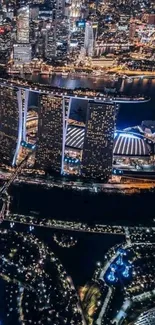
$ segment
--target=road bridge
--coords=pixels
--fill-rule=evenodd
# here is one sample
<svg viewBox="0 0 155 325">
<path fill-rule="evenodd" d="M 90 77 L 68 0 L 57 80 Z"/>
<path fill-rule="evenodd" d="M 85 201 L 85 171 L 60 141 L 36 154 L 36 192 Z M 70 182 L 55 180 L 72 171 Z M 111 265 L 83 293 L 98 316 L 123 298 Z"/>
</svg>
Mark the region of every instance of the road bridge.
<svg viewBox="0 0 155 325">
<path fill-rule="evenodd" d="M 34 147 L 26 156 L 22 161 L 17 167 L 15 170 L 16 171 L 12 174 L 10 179 L 6 182 L 4 184 L 0 190 L 0 198 L 3 202 L 2 207 L 0 213 L 0 224 L 4 219 L 5 213 L 5 211 L 7 215 L 8 214 L 8 210 L 9 206 L 8 202 L 10 202 L 10 197 L 9 197 L 7 192 L 12 183 L 14 182 L 18 175 L 24 167 L 26 164 L 28 160 L 33 153 L 35 149 Z M 7 207 L 7 212 L 6 210 Z"/>
<path fill-rule="evenodd" d="M 94 227 L 89 227 L 89 225 L 82 223 L 66 221 L 56 220 L 45 220 L 45 221 L 39 218 L 37 219 L 36 217 L 13 214 L 8 215 L 8 213 L 4 221 L 6 221 L 18 224 L 24 224 L 30 226 L 38 227 L 42 227 L 54 229 L 72 231 L 79 232 L 92 233 L 103 234 L 124 235 L 125 237 L 125 228 L 121 226 L 117 226 L 101 225 L 96 224 Z"/>
</svg>

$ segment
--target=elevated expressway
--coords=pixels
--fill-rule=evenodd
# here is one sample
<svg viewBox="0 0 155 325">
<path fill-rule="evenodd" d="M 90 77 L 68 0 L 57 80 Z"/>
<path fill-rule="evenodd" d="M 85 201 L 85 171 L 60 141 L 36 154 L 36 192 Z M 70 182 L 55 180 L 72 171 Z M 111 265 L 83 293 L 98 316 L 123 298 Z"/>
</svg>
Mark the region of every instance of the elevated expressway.
<svg viewBox="0 0 155 325">
<path fill-rule="evenodd" d="M 103 235 L 104 234 L 108 234 L 115 235 L 124 236 L 124 240 L 126 237 L 126 242 L 129 246 L 131 243 L 131 241 L 135 241 L 139 241 L 139 237 L 142 233 L 145 237 L 146 242 L 152 235 L 154 239 L 155 231 L 155 227 L 150 227 L 136 226 L 138 227 L 129 226 L 129 227 L 121 225 L 111 225 L 97 224 L 97 223 L 91 226 L 86 223 L 82 222 L 74 221 L 68 221 L 53 219 L 47 219 L 49 218 L 44 219 L 39 216 L 29 215 L 26 216 L 21 214 L 15 214 L 11 213 L 8 205 L 8 208 L 6 212 L 5 221 L 14 223 L 19 224 L 24 224 L 29 226 L 49 228 L 53 229 L 64 230 L 75 232 L 81 232 L 99 234 Z"/>
<path fill-rule="evenodd" d="M 25 216 L 26 215 L 16 214 L 11 214 L 9 210 L 6 213 L 5 221 L 13 222 L 14 223 L 19 224 L 23 224 L 36 227 L 42 227 L 54 229 L 71 231 L 80 232 L 94 233 L 101 234 L 107 234 L 122 235 L 126 236 L 126 227 L 120 226 L 115 226 L 103 225 L 97 224 L 91 227 L 85 223 L 79 222 L 66 221 L 53 219 L 51 220 L 46 219 L 48 220 L 38 218 L 31 215 Z"/>
<path fill-rule="evenodd" d="M 10 198 L 7 192 L 10 186 L 15 180 L 18 175 L 24 167 L 26 164 L 28 160 L 33 153 L 35 149 L 34 149 L 30 151 L 18 166 L 15 171 L 12 175 L 10 179 L 4 183 L 5 184 L 1 187 L 0 192 L 1 209 L 0 214 L 0 224 L 3 221 L 5 216 L 6 210 L 8 211 L 8 210 L 10 203 Z"/>
</svg>

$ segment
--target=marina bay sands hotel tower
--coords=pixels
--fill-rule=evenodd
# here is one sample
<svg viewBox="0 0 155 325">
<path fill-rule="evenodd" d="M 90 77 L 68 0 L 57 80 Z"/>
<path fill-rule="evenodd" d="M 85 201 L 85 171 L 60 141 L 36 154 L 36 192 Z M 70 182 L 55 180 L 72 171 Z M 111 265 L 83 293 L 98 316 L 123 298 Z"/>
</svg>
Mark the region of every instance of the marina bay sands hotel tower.
<svg viewBox="0 0 155 325">
<path fill-rule="evenodd" d="M 68 96 L 58 95 L 54 95 L 50 93 L 45 93 L 38 91 L 39 104 L 38 111 L 38 128 L 35 158 L 35 165 L 37 169 L 54 172 L 60 174 L 64 174 L 64 166 L 65 146 L 67 130 L 72 98 Z M 87 114 L 85 128 L 84 144 L 83 146 L 80 172 L 82 177 L 106 180 L 110 176 L 112 167 L 113 145 L 114 138 L 115 118 L 116 105 L 112 102 L 106 102 L 101 100 L 87 99 Z M 22 142 L 26 140 L 26 124 L 29 93 L 29 89 L 23 89 L 5 85 L 0 85 L 0 164 L 16 166 L 17 160 Z M 67 112 L 64 104 L 67 99 Z"/>
<path fill-rule="evenodd" d="M 15 166 L 22 139 L 25 139 L 26 125 L 26 119 L 28 100 L 29 91 L 25 91 L 16 87 L 12 87 L 0 85 L 0 163 L 3 164 Z"/>
</svg>

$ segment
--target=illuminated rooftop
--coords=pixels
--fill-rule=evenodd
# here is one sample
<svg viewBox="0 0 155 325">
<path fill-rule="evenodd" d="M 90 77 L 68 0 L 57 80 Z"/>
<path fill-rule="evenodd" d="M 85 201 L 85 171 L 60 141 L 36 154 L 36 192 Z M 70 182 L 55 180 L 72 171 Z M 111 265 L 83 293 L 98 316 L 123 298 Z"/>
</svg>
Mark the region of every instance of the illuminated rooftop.
<svg viewBox="0 0 155 325">
<path fill-rule="evenodd" d="M 115 134 L 114 147 L 113 154 L 116 155 L 135 156 L 149 156 L 150 152 L 150 148 L 145 139 L 137 134 L 137 135 L 129 133 L 117 133 Z"/>
</svg>

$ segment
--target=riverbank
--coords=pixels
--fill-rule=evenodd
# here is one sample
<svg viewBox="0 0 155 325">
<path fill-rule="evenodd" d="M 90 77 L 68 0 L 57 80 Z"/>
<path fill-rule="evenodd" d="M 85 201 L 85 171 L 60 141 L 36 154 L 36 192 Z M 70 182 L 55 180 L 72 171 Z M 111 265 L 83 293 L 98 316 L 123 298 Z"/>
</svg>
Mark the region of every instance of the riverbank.
<svg viewBox="0 0 155 325">
<path fill-rule="evenodd" d="M 94 183 L 92 184 L 73 181 L 58 180 L 50 180 L 35 178 L 34 179 L 30 177 L 24 177 L 20 176 L 14 183 L 17 185 L 19 184 L 34 185 L 38 186 L 42 188 L 51 189 L 51 188 L 70 189 L 79 192 L 87 191 L 91 193 L 101 193 L 99 192 L 108 193 L 120 193 L 126 195 L 131 195 L 135 193 L 139 193 L 147 191 L 155 191 L 155 181 L 151 180 L 153 181 L 144 182 L 141 180 L 130 181 L 125 183 Z"/>
<path fill-rule="evenodd" d="M 127 70 L 123 70 L 116 68 L 106 68 L 108 69 L 104 69 L 104 71 L 99 71 L 95 69 L 95 73 L 94 71 L 88 72 L 82 71 L 78 71 L 72 72 L 68 71 L 64 72 L 60 70 L 61 71 L 51 71 L 53 72 L 47 71 L 34 72 L 32 71 L 22 72 L 23 77 L 24 76 L 28 75 L 29 76 L 46 76 L 50 77 L 56 75 L 64 77 L 69 77 L 73 78 L 73 79 L 77 77 L 102 78 L 102 77 L 117 81 L 118 76 L 119 77 L 135 77 L 140 78 L 142 77 L 155 79 L 155 72 L 145 71 Z M 11 76 L 16 76 L 20 75 L 19 71 L 15 71 L 11 70 L 9 74 Z"/>
<path fill-rule="evenodd" d="M 45 187 L 32 184 L 24 184 L 15 185 L 10 188 L 9 193 L 12 198 L 11 199 L 10 209 L 11 213 L 16 214 L 31 215 L 33 211 L 43 218 L 73 221 L 81 221 L 89 223 L 95 222 L 101 224 L 127 225 L 140 224 L 148 224 L 149 222 L 153 222 L 154 216 L 154 206 L 155 192 L 151 191 L 142 191 L 139 193 L 132 193 L 130 196 L 120 192 L 112 193 L 107 192 L 91 193 L 88 191 L 77 191 L 72 188 L 62 188 L 54 187 L 46 189 Z"/>
<path fill-rule="evenodd" d="M 121 76 L 121 77 L 124 76 L 129 76 L 133 77 L 131 76 L 141 77 L 143 76 L 147 78 L 155 78 L 155 71 L 151 72 L 152 71 L 146 71 L 130 70 L 125 70 L 119 69 L 116 67 L 117 68 L 113 68 L 109 69 L 109 73 L 114 73 Z"/>
</svg>

